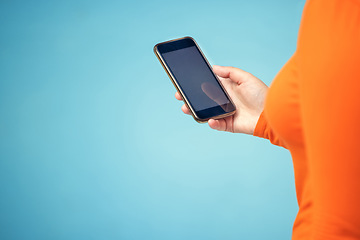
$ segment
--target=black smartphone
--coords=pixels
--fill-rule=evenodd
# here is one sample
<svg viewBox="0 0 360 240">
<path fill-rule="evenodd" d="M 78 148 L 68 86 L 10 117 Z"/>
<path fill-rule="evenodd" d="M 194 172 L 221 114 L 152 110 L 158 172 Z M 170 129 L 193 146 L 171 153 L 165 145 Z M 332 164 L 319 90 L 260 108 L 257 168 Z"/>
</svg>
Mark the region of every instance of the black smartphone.
<svg viewBox="0 0 360 240">
<path fill-rule="evenodd" d="M 235 113 L 236 109 L 232 101 L 211 67 L 198 45 L 192 37 L 185 37 L 156 44 L 154 48 L 155 53 L 179 93 L 188 107 L 196 121 L 202 123 L 212 119 L 218 119 L 230 116 Z"/>
</svg>

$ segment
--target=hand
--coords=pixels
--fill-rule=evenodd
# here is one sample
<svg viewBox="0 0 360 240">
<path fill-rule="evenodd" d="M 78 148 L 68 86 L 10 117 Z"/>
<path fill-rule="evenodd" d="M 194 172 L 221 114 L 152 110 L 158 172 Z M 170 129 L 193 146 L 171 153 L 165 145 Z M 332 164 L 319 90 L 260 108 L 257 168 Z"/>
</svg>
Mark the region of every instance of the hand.
<svg viewBox="0 0 360 240">
<path fill-rule="evenodd" d="M 251 74 L 240 69 L 232 67 L 213 66 L 213 72 L 217 75 L 233 101 L 237 109 L 234 115 L 218 120 L 211 119 L 207 122 L 211 128 L 221 131 L 225 131 L 239 133 L 253 134 L 259 117 L 263 110 L 264 106 L 264 102 L 268 87 L 262 81 Z M 190 111 L 185 104 L 182 107 L 182 111 L 187 114 L 190 114 Z M 181 95 L 177 92 L 175 95 L 176 99 L 182 100 Z"/>
</svg>

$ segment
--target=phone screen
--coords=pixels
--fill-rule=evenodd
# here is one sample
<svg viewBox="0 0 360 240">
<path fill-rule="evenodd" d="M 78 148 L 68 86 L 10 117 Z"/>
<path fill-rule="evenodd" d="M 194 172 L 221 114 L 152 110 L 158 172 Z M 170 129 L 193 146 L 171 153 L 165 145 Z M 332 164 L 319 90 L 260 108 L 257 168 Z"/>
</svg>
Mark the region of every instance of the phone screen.
<svg viewBox="0 0 360 240">
<path fill-rule="evenodd" d="M 168 46 L 158 46 L 159 51 L 167 66 L 176 80 L 183 93 L 186 97 L 197 114 L 200 118 L 210 118 L 214 116 L 224 114 L 235 110 L 235 108 L 222 88 L 214 74 L 195 43 L 191 38 L 187 38 L 174 42 L 168 43 Z"/>
</svg>

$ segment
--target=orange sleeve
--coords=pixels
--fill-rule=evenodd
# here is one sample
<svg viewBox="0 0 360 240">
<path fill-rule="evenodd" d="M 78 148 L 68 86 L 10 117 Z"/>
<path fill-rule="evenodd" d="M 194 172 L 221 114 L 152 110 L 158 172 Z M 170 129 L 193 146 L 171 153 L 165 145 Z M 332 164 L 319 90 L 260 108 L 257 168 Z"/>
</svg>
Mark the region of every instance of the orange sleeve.
<svg viewBox="0 0 360 240">
<path fill-rule="evenodd" d="M 312 228 L 312 239 L 324 239 L 328 240 L 347 239 L 360 239 L 360 0 L 319 0 L 307 2 L 299 34 L 297 53 L 297 62 L 300 81 L 300 94 L 301 114 L 311 187 L 313 199 Z"/>
<path fill-rule="evenodd" d="M 297 77 L 297 67 L 295 61 L 295 53 L 286 63 L 279 72 L 276 77 L 277 81 L 273 81 L 268 91 L 268 96 L 272 90 L 272 95 L 276 95 L 276 100 L 280 99 L 291 98 L 291 103 L 290 107 L 293 108 L 298 105 L 297 98 L 294 98 L 294 94 L 289 94 L 289 90 L 282 90 L 285 88 L 291 89 L 291 91 L 295 91 L 298 89 L 294 83 L 294 81 Z M 266 106 L 264 110 L 260 116 L 253 134 L 255 136 L 267 139 L 269 139 L 272 144 L 287 148 L 284 138 L 280 138 L 280 134 L 274 130 L 272 121 Z M 278 111 L 283 111 L 284 106 L 279 104 L 277 101 L 271 104 L 273 108 L 278 108 Z M 287 122 L 293 121 L 292 116 L 291 118 L 288 111 L 287 113 Z M 269 101 L 273 101 L 267 96 L 265 105 L 269 105 Z M 291 83 L 284 83 L 284 80 Z M 297 102 L 294 106 L 293 102 Z M 281 82 L 278 82 L 280 78 Z M 294 134 L 293 132 L 290 134 Z"/>
<path fill-rule="evenodd" d="M 265 114 L 263 111 L 260 116 L 253 134 L 255 136 L 267 139 L 273 144 L 276 145 L 286 148 L 284 142 L 279 138 L 277 134 L 274 133 L 274 132 L 271 128 L 266 119 Z"/>
</svg>

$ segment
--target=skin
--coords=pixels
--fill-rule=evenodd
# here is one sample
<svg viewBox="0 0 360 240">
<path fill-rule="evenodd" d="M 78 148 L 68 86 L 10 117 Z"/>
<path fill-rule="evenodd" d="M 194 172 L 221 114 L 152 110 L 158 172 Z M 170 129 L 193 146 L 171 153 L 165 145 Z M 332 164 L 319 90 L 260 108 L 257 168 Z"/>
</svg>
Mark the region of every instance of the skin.
<svg viewBox="0 0 360 240">
<path fill-rule="evenodd" d="M 261 80 L 249 73 L 234 67 L 228 67 L 213 65 L 213 72 L 217 75 L 236 106 L 236 113 L 232 116 L 217 120 L 211 119 L 207 122 L 211 128 L 216 130 L 237 133 L 243 133 L 253 135 L 257 122 L 264 108 L 264 104 L 265 98 L 268 88 Z M 181 108 L 184 113 L 191 115 L 190 111 L 185 104 Z M 181 96 L 177 91 L 175 95 L 177 100 L 182 100 Z"/>
</svg>

